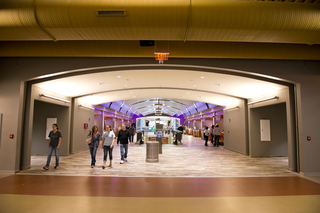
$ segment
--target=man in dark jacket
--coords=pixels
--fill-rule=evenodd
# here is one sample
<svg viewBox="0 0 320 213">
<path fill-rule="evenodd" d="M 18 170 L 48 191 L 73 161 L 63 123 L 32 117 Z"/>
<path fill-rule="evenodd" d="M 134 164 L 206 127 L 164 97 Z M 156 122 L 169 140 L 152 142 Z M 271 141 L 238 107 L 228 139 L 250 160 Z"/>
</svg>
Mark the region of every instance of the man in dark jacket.
<svg viewBox="0 0 320 213">
<path fill-rule="evenodd" d="M 128 144 L 128 142 L 130 135 L 129 131 L 126 129 L 126 125 L 124 124 L 122 124 L 122 128 L 119 132 L 117 140 L 117 146 L 119 146 L 119 141 L 120 143 L 120 147 L 121 159 L 120 164 L 124 164 L 122 163 L 127 162 Z"/>
</svg>

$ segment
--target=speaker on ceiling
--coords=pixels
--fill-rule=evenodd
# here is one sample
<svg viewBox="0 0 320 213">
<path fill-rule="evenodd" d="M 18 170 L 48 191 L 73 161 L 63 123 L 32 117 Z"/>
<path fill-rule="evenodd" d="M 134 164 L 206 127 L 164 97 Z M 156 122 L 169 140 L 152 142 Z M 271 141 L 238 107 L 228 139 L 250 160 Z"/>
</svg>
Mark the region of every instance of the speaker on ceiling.
<svg viewBox="0 0 320 213">
<path fill-rule="evenodd" d="M 154 46 L 154 42 L 155 44 L 154 40 L 140 40 L 140 46 L 143 46 L 141 47 L 146 46 Z"/>
</svg>

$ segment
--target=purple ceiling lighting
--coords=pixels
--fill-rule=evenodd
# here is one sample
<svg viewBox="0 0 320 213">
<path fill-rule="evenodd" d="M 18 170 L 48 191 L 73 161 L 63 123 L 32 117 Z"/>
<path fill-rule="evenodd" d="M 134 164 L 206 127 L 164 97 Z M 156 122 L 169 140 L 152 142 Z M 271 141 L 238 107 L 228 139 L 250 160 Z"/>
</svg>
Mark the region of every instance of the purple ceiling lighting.
<svg viewBox="0 0 320 213">
<path fill-rule="evenodd" d="M 128 115 L 131 116 L 135 115 L 140 116 L 141 114 L 135 110 L 129 105 L 123 101 L 113 101 L 115 102 L 110 102 L 102 104 L 101 105 L 112 109 Z"/>
<path fill-rule="evenodd" d="M 175 116 L 182 116 L 180 115 L 188 116 L 202 111 L 216 107 L 217 105 L 206 103 L 197 101 L 192 104 L 188 106 L 182 110 L 175 114 Z"/>
</svg>

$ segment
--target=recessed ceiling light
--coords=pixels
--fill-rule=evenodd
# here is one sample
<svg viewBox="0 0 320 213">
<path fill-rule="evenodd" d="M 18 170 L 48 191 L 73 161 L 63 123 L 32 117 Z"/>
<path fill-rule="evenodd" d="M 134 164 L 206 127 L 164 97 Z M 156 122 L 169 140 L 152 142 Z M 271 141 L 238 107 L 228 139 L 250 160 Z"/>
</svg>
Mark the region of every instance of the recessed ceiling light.
<svg viewBox="0 0 320 213">
<path fill-rule="evenodd" d="M 129 92 L 132 93 L 134 92 Z"/>
<path fill-rule="evenodd" d="M 196 87 L 196 85 L 193 85 L 193 87 Z"/>
<path fill-rule="evenodd" d="M 191 94 L 189 92 L 186 94 Z"/>
<path fill-rule="evenodd" d="M 128 85 L 123 85 L 126 87 Z"/>
<path fill-rule="evenodd" d="M 117 76 L 117 78 L 121 78 L 121 76 Z"/>
<path fill-rule="evenodd" d="M 202 77 L 204 76 L 200 77 L 202 79 L 205 77 Z"/>
<path fill-rule="evenodd" d="M 135 98 L 137 96 L 132 96 Z"/>
<path fill-rule="evenodd" d="M 184 95 L 183 98 L 185 98 Z"/>
</svg>

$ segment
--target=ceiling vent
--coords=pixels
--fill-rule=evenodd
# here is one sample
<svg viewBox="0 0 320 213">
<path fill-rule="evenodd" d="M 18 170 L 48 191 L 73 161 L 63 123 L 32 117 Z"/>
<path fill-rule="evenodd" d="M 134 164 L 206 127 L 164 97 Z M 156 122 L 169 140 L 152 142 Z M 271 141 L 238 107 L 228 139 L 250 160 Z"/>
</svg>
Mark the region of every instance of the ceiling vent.
<svg viewBox="0 0 320 213">
<path fill-rule="evenodd" d="M 100 17 L 111 16 L 117 16 L 121 17 L 122 16 L 126 16 L 126 10 L 97 10 L 96 12 L 96 16 Z"/>
</svg>

